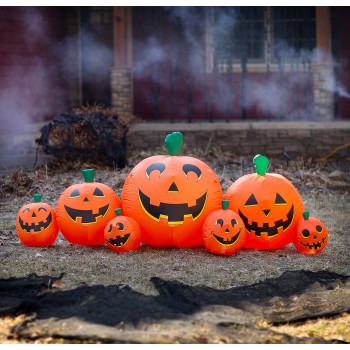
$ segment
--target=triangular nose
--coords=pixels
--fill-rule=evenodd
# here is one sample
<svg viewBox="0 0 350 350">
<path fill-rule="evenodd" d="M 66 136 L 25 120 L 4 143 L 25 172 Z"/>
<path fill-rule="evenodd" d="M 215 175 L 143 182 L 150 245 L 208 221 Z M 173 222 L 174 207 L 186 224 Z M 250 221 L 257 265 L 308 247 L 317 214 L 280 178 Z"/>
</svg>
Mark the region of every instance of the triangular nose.
<svg viewBox="0 0 350 350">
<path fill-rule="evenodd" d="M 86 196 L 83 201 L 84 202 L 89 202 L 89 200 Z"/>
<path fill-rule="evenodd" d="M 174 182 L 170 185 L 168 192 L 178 192 L 178 188 Z"/>
<path fill-rule="evenodd" d="M 33 219 L 34 217 L 35 219 L 36 215 L 33 211 L 32 216 Z"/>
<path fill-rule="evenodd" d="M 270 211 L 271 210 L 267 209 L 262 211 L 264 212 L 264 213 L 266 217 L 269 215 Z"/>
<path fill-rule="evenodd" d="M 230 233 L 230 232 L 228 228 L 226 228 L 225 232 L 226 234 Z"/>
</svg>

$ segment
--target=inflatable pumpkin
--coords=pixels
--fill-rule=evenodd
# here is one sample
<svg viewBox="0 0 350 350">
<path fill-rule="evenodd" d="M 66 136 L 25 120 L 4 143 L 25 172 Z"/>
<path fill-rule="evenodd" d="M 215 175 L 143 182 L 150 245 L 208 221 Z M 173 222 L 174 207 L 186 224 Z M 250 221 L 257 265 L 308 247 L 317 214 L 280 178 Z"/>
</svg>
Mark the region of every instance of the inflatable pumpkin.
<svg viewBox="0 0 350 350">
<path fill-rule="evenodd" d="M 106 225 L 114 216 L 114 210 L 121 205 L 120 200 L 115 192 L 105 184 L 94 182 L 94 169 L 82 170 L 85 182 L 80 184 L 75 184 L 67 188 L 60 196 L 56 207 L 57 221 L 61 232 L 68 241 L 75 244 L 88 245 L 99 245 L 104 244 L 104 229 Z"/>
<path fill-rule="evenodd" d="M 256 168 L 256 173 L 248 174 L 243 176 L 234 182 L 228 189 L 223 199 L 230 200 L 229 208 L 239 214 L 245 225 L 247 233 L 244 245 L 243 247 L 264 250 L 280 248 L 292 242 L 295 234 L 295 226 L 298 220 L 302 217 L 302 213 L 304 209 L 303 201 L 297 190 L 290 181 L 281 175 L 274 173 L 266 173 L 269 162 L 267 158 L 261 155 L 254 156 L 254 164 Z"/>
<path fill-rule="evenodd" d="M 18 212 L 16 219 L 16 228 L 20 241 L 27 246 L 48 246 L 54 243 L 58 235 L 58 227 L 56 221 L 56 215 L 54 209 L 49 204 L 41 202 L 42 194 L 34 194 L 34 203 L 32 203 L 22 206 Z"/>
<path fill-rule="evenodd" d="M 299 252 L 304 254 L 309 255 L 317 254 L 323 251 L 326 246 L 328 242 L 328 231 L 325 225 L 318 218 L 309 216 L 309 212 L 303 212 L 303 218 L 299 220 L 296 230 L 296 234 L 295 238 L 293 242 L 296 248 Z"/>
<path fill-rule="evenodd" d="M 141 241 L 141 233 L 140 228 L 137 222 L 133 218 L 121 215 L 122 213 L 121 207 L 115 210 L 117 217 L 108 222 L 104 231 L 104 236 L 105 242 L 109 248 L 113 250 L 118 253 L 125 252 L 132 250 L 138 249 L 140 245 Z"/>
<path fill-rule="evenodd" d="M 245 238 L 245 227 L 243 222 L 239 215 L 228 208 L 229 202 L 228 200 L 222 200 L 222 209 L 214 211 L 208 215 L 203 225 L 203 239 L 205 248 L 210 252 L 220 255 L 231 255 L 242 248 Z"/>
<path fill-rule="evenodd" d="M 183 135 L 179 132 L 175 132 L 165 137 L 165 145 L 169 155 L 157 155 L 143 160 L 132 169 L 125 181 L 122 193 L 122 207 L 125 215 L 132 217 L 138 222 L 141 228 L 143 242 L 155 246 L 192 247 L 204 244 L 201 231 L 203 223 L 207 215 L 214 210 L 219 209 L 222 196 L 222 192 L 219 180 L 215 173 L 208 165 L 196 158 L 192 157 L 179 155 L 183 144 Z"/>
</svg>

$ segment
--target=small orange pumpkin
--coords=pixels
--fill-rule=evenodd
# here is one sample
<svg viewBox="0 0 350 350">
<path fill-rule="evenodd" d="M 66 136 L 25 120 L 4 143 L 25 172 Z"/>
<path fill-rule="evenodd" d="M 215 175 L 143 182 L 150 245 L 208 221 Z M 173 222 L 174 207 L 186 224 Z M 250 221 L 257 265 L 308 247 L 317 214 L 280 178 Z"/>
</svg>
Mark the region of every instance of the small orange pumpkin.
<svg viewBox="0 0 350 350">
<path fill-rule="evenodd" d="M 125 252 L 138 249 L 140 245 L 141 241 L 141 233 L 139 225 L 133 218 L 122 215 L 121 207 L 115 210 L 117 217 L 108 222 L 105 228 L 104 232 L 104 236 L 105 242 L 109 248 L 118 253 Z"/>
<path fill-rule="evenodd" d="M 114 216 L 114 210 L 121 205 L 121 201 L 115 192 L 108 186 L 98 182 L 94 182 L 94 169 L 86 169 L 82 171 L 85 182 L 81 184 L 75 184 L 67 188 L 61 195 L 58 200 L 56 208 L 57 220 L 60 230 L 65 238 L 71 243 L 85 245 L 99 245 L 104 244 L 104 229 L 106 225 Z"/>
<path fill-rule="evenodd" d="M 264 250 L 280 248 L 288 244 L 293 241 L 297 221 L 301 218 L 304 207 L 302 199 L 297 190 L 290 181 L 281 175 L 274 173 L 266 173 L 269 162 L 267 158 L 261 155 L 256 155 L 253 161 L 256 168 L 256 173 L 244 175 L 233 183 L 228 189 L 223 199 L 230 200 L 229 208 L 239 214 L 245 225 L 247 233 L 244 247 Z"/>
<path fill-rule="evenodd" d="M 53 208 L 49 204 L 41 202 L 42 194 L 34 194 L 34 203 L 32 203 L 22 206 L 18 212 L 16 219 L 16 230 L 20 240 L 25 246 L 36 246 L 40 247 L 48 246 L 54 243 L 58 235 L 58 227 L 56 221 L 56 214 Z"/>
<path fill-rule="evenodd" d="M 203 225 L 203 239 L 205 248 L 210 252 L 220 255 L 231 255 L 240 250 L 243 246 L 245 238 L 245 227 L 243 222 L 239 215 L 228 208 L 229 202 L 228 200 L 222 200 L 222 209 L 217 210 L 208 215 Z"/>
<path fill-rule="evenodd" d="M 157 155 L 143 160 L 132 169 L 125 181 L 122 191 L 122 207 L 125 215 L 132 217 L 138 222 L 141 228 L 143 242 L 155 246 L 193 247 L 203 244 L 201 229 L 206 216 L 212 211 L 220 208 L 220 202 L 222 198 L 222 189 L 218 178 L 214 172 L 208 165 L 196 158 L 192 157 L 179 155 L 183 144 L 183 135 L 179 132 L 175 132 L 165 137 L 165 145 L 170 155 Z"/>
<path fill-rule="evenodd" d="M 299 252 L 304 254 L 309 255 L 317 254 L 323 251 L 326 246 L 328 242 L 328 232 L 327 228 L 322 221 L 315 217 L 310 217 L 308 212 L 303 212 L 303 218 L 299 220 L 296 229 L 296 235 L 294 241 L 293 240 L 294 245 Z"/>
</svg>

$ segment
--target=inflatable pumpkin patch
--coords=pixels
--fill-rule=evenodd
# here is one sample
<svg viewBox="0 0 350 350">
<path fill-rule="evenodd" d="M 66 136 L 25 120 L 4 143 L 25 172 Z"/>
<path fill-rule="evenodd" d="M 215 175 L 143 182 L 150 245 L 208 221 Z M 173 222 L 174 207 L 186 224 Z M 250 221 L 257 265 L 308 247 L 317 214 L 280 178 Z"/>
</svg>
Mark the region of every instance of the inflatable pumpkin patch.
<svg viewBox="0 0 350 350">
<path fill-rule="evenodd" d="M 49 204 L 41 202 L 42 194 L 34 194 L 34 203 L 32 203 L 22 206 L 18 212 L 16 219 L 16 228 L 20 241 L 27 246 L 48 246 L 54 243 L 58 234 L 58 227 L 56 221 L 56 215 L 54 209 Z"/>
<path fill-rule="evenodd" d="M 217 210 L 208 215 L 203 225 L 203 235 L 204 245 L 209 252 L 220 255 L 231 255 L 242 248 L 245 238 L 246 233 L 244 224 L 239 215 L 228 208 L 229 202 L 228 200 L 222 200 L 222 209 Z"/>
<path fill-rule="evenodd" d="M 135 166 L 127 177 L 122 192 L 122 207 L 125 215 L 132 217 L 138 222 L 141 228 L 143 242 L 155 246 L 193 247 L 203 244 L 203 240 L 201 231 L 204 220 L 209 213 L 219 208 L 222 197 L 222 192 L 219 180 L 215 173 L 208 165 L 196 158 L 192 157 L 179 155 L 183 144 L 183 135 L 179 132 L 175 132 L 165 137 L 165 145 L 169 155 L 158 155 L 145 159 Z"/>
<path fill-rule="evenodd" d="M 106 225 L 114 216 L 114 210 L 121 205 L 120 200 L 115 192 L 105 184 L 94 182 L 94 169 L 86 169 L 82 171 L 85 182 L 80 184 L 75 184 L 67 188 L 60 196 L 56 207 L 57 221 L 61 232 L 68 241 L 75 244 L 88 245 L 99 245 L 104 244 L 104 229 Z"/>
<path fill-rule="evenodd" d="M 298 220 L 302 217 L 302 213 L 304 209 L 303 201 L 297 190 L 290 181 L 281 175 L 274 173 L 266 173 L 269 162 L 267 158 L 261 155 L 254 156 L 254 164 L 256 168 L 256 173 L 244 175 L 233 183 L 229 188 L 224 196 L 224 199 L 230 200 L 229 208 L 238 213 L 244 222 L 247 232 L 244 247 L 264 250 L 280 248 L 292 242 L 295 234 L 295 226 Z"/>
<path fill-rule="evenodd" d="M 299 220 L 296 230 L 296 234 L 295 238 L 293 242 L 296 248 L 299 252 L 304 254 L 309 255 L 317 254 L 323 251 L 326 246 L 328 242 L 328 231 L 326 227 L 322 221 L 315 217 L 310 217 L 308 212 L 303 212 L 303 218 Z"/>
<path fill-rule="evenodd" d="M 132 250 L 138 249 L 140 245 L 141 241 L 141 235 L 140 228 L 137 222 L 132 217 L 123 216 L 121 208 L 115 210 L 117 217 L 108 222 L 104 231 L 105 242 L 107 246 L 113 250 L 118 253 L 125 252 Z"/>
</svg>

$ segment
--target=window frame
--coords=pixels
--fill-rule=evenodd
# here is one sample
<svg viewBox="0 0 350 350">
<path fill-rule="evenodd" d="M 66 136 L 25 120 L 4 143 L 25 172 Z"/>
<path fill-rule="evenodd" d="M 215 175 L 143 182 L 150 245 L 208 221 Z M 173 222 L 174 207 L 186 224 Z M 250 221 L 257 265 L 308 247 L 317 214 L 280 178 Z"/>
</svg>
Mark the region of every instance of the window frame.
<svg viewBox="0 0 350 350">
<path fill-rule="evenodd" d="M 263 49 L 264 55 L 264 60 L 254 61 L 254 59 L 247 59 L 246 66 L 248 72 L 278 72 L 280 69 L 280 64 L 276 58 L 274 52 L 275 39 L 273 29 L 274 26 L 272 8 L 271 6 L 264 6 L 264 45 Z M 206 33 L 205 37 L 206 53 L 206 73 L 214 73 L 214 53 L 215 49 L 213 33 L 214 21 L 214 13 L 213 8 L 208 8 L 206 12 Z M 237 72 L 242 72 L 242 62 L 234 61 L 231 63 L 224 62 L 217 67 L 216 72 L 220 73 Z M 284 71 L 304 70 L 310 68 L 310 62 L 306 65 L 300 62 L 289 61 L 283 63 L 283 67 Z M 315 44 L 314 50 L 317 46 L 316 14 L 317 7 L 314 5 L 315 13 L 315 36 L 314 40 Z"/>
</svg>

